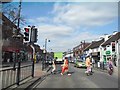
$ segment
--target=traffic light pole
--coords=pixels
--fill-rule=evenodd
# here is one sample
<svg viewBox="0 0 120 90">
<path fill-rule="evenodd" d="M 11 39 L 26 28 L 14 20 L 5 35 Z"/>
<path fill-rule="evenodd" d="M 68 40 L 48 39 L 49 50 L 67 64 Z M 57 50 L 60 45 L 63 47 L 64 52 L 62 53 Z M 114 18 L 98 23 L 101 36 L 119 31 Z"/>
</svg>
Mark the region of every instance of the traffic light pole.
<svg viewBox="0 0 120 90">
<path fill-rule="evenodd" d="M 30 39 L 29 37 L 30 41 L 30 46 L 33 50 L 32 57 L 33 58 L 32 63 L 32 77 L 34 77 L 34 72 L 35 60 L 35 49 L 33 45 L 34 43 L 31 39 L 32 36 L 33 38 L 32 31 L 35 27 L 36 26 L 32 26 L 30 32 Z"/>
<path fill-rule="evenodd" d="M 33 50 L 32 59 L 33 57 L 32 64 L 32 77 L 34 77 L 34 69 L 35 59 L 34 54 L 35 56 L 35 49 L 32 44 L 30 46 Z"/>
<path fill-rule="evenodd" d="M 24 32 L 25 36 L 26 37 L 27 37 L 26 32 L 26 28 L 27 30 L 28 38 L 27 38 L 28 40 L 27 41 L 29 42 L 30 46 L 32 49 L 33 50 L 32 57 L 33 61 L 32 59 L 32 77 L 34 77 L 34 71 L 35 57 L 35 49 L 33 45 L 37 40 L 37 36 L 34 35 L 37 35 L 37 28 L 34 27 L 36 26 L 31 26 L 33 27 L 29 26 L 25 28 L 24 27 L 25 31 L 25 34 Z M 35 36 L 35 40 L 34 38 Z"/>
</svg>

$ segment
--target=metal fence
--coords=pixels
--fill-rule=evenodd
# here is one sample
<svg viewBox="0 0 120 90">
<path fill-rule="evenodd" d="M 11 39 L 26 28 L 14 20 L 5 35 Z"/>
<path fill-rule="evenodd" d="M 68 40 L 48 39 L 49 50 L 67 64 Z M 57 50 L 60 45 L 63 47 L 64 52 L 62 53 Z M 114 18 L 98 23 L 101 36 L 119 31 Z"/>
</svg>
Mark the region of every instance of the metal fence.
<svg viewBox="0 0 120 90">
<path fill-rule="evenodd" d="M 0 70 L 0 77 L 2 77 L 2 79 L 0 83 L 2 83 L 2 89 L 5 89 L 11 86 L 17 84 L 18 86 L 20 82 L 33 75 L 33 70 L 32 72 L 33 68 L 32 70 L 33 66 L 32 64 L 30 65 L 22 66 L 18 65 L 18 66 L 14 68 L 12 67 Z"/>
<path fill-rule="evenodd" d="M 21 81 L 31 76 L 32 76 L 32 65 L 29 65 L 21 67 L 21 69 L 20 72 L 21 70 L 20 75 L 20 81 Z"/>
<path fill-rule="evenodd" d="M 0 77 L 2 77 L 2 83 L 1 81 L 2 85 L 2 88 L 6 88 L 12 85 L 16 84 L 17 70 L 17 69 L 16 67 L 13 71 L 13 68 L 7 68 L 9 69 L 0 70 Z"/>
</svg>

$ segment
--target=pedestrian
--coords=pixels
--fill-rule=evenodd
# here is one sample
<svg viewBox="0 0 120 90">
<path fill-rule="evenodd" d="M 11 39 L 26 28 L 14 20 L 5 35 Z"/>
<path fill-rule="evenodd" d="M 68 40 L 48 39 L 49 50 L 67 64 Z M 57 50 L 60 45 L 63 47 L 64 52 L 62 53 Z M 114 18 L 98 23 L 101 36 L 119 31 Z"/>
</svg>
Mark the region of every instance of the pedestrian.
<svg viewBox="0 0 120 90">
<path fill-rule="evenodd" d="M 111 76 L 113 72 L 114 67 L 113 69 L 113 63 L 111 58 L 110 56 L 108 63 L 108 72 Z"/>
<path fill-rule="evenodd" d="M 110 56 L 108 63 L 108 69 L 113 68 L 113 63 L 111 58 Z"/>
<path fill-rule="evenodd" d="M 91 72 L 91 63 L 90 58 L 91 57 L 87 56 L 85 64 L 86 64 L 87 69 L 85 73 L 90 74 Z"/>
<path fill-rule="evenodd" d="M 51 73 L 55 74 L 56 68 L 56 62 L 57 56 L 52 62 L 52 72 Z"/>
<path fill-rule="evenodd" d="M 68 73 L 69 65 L 68 58 L 66 57 L 65 56 L 64 63 L 62 66 L 61 76 L 62 75 L 63 75 L 65 71 L 66 71 L 68 75 L 72 75 Z"/>
</svg>

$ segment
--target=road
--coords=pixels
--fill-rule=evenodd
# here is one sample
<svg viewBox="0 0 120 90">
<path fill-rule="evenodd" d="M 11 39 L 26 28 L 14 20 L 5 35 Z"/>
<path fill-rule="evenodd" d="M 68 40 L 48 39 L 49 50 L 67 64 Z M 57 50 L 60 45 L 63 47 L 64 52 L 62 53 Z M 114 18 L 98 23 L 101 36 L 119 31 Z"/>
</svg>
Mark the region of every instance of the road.
<svg viewBox="0 0 120 90">
<path fill-rule="evenodd" d="M 94 70 L 94 71 L 93 75 L 89 76 L 86 76 L 85 72 L 84 74 L 85 70 L 86 69 L 81 68 L 77 68 L 72 65 L 74 64 L 70 64 L 70 68 L 69 69 L 70 73 L 73 73 L 71 74 L 73 75 L 69 76 L 66 74 L 62 76 L 61 77 L 60 72 L 61 70 L 60 65 L 57 65 L 57 74 L 53 75 L 54 74 L 51 74 L 45 77 L 38 82 L 33 86 L 31 87 L 34 88 L 118 88 L 118 78 L 115 76 L 111 76 L 104 72 L 98 71 L 99 70 Z"/>
</svg>

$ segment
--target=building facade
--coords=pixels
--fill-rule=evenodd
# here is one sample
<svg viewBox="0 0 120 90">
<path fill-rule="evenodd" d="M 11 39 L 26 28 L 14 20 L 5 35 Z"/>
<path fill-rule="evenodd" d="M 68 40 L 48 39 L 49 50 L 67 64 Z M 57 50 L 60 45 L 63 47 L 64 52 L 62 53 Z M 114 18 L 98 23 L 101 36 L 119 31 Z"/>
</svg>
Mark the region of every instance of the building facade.
<svg viewBox="0 0 120 90">
<path fill-rule="evenodd" d="M 90 46 L 90 43 L 83 41 L 85 42 L 81 42 L 81 44 L 73 48 L 73 57 L 77 58 L 78 59 L 79 58 L 80 60 L 80 58 L 84 60 L 85 60 L 86 53 L 85 55 L 84 50 L 89 44 Z"/>
<path fill-rule="evenodd" d="M 26 60 L 27 60 L 28 57 L 25 56 L 29 55 L 31 58 L 31 52 L 30 54 L 28 53 L 32 51 L 29 49 L 28 50 L 28 45 L 23 43 L 24 35 L 20 33 L 20 29 L 17 29 L 19 28 L 4 15 L 1 13 L 0 14 L 2 17 L 0 18 L 2 29 L 0 29 L 2 33 L 2 51 L 1 49 L 2 53 L 2 60 L 3 64 L 5 62 L 13 62 L 19 58 L 21 61 Z"/>
<path fill-rule="evenodd" d="M 115 32 L 114 34 L 113 32 L 113 36 L 112 34 L 109 39 L 102 44 L 103 49 L 102 50 L 102 59 L 104 63 L 105 61 L 105 64 L 108 60 L 110 56 L 111 57 L 115 66 L 117 66 L 119 58 L 119 42 L 120 36 L 120 32 Z"/>
</svg>

